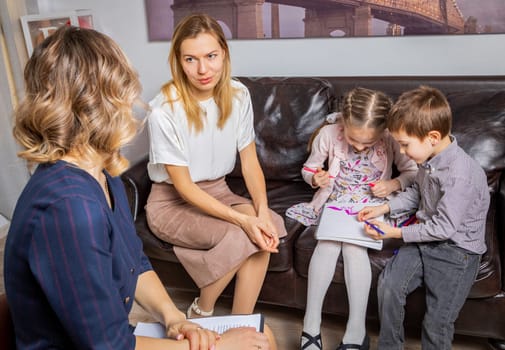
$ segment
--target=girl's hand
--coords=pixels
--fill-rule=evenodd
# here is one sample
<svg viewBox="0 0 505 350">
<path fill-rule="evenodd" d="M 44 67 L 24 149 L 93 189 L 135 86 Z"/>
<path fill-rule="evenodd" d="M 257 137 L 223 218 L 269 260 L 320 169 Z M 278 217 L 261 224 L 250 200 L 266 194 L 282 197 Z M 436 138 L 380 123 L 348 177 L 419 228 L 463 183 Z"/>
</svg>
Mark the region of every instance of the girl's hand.
<svg viewBox="0 0 505 350">
<path fill-rule="evenodd" d="M 167 329 L 167 336 L 174 339 L 179 340 L 187 339 L 190 346 L 190 350 L 207 350 L 214 346 L 221 337 L 220 335 L 213 331 L 201 328 L 198 324 L 188 321 L 183 321 L 177 323 L 171 324 Z"/>
<path fill-rule="evenodd" d="M 381 221 L 375 220 L 371 221 L 367 221 L 371 224 L 366 223 L 365 223 L 364 227 L 365 229 L 365 233 L 370 237 L 376 240 L 381 240 L 389 238 L 401 238 L 402 236 L 400 228 L 393 227 Z M 383 232 L 382 233 L 377 230 L 369 224 L 373 225 Z"/>
<path fill-rule="evenodd" d="M 377 197 L 381 198 L 385 198 L 386 197 L 393 192 L 397 191 L 397 190 L 401 189 L 401 187 L 400 183 L 397 179 L 394 179 L 390 180 L 380 180 L 372 184 L 370 184 L 372 194 Z"/>
<path fill-rule="evenodd" d="M 317 172 L 313 175 L 312 180 L 312 185 L 316 187 L 319 187 L 324 188 L 328 186 L 330 182 L 330 177 L 329 173 L 321 168 L 317 168 Z"/>
<path fill-rule="evenodd" d="M 370 220 L 385 214 L 389 212 L 390 210 L 389 205 L 387 203 L 377 206 L 367 206 L 360 210 L 357 217 L 359 221 Z"/>
<path fill-rule="evenodd" d="M 270 350 L 271 348 L 267 336 L 263 333 L 257 332 L 255 328 L 249 327 L 244 327 L 240 328 L 233 328 L 222 334 L 222 338 L 217 342 L 216 350 L 238 350 L 236 349 L 245 350 Z"/>
</svg>

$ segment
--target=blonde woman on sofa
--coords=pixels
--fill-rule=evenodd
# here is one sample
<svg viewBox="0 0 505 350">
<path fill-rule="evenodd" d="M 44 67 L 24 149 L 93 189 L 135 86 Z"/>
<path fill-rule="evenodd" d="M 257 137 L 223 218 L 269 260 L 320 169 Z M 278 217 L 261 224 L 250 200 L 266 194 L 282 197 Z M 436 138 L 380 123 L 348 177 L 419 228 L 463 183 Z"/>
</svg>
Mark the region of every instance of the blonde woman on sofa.
<svg viewBox="0 0 505 350">
<path fill-rule="evenodd" d="M 62 27 L 35 49 L 25 68 L 26 93 L 15 114 L 14 136 L 22 147 L 20 157 L 38 165 L 18 200 L 8 233 L 5 251 L 5 288 L 15 330 L 17 349 L 164 349 L 201 350 L 270 349 L 267 336 L 248 328 L 237 328 L 220 336 L 186 320 L 185 314 L 176 308 L 142 250 L 142 244 L 136 233 L 124 187 L 119 175 L 129 164 L 119 151 L 137 133 L 138 123 L 132 112 L 132 105 L 138 99 L 141 89 L 137 74 L 117 44 L 103 34 L 92 30 L 72 27 Z M 134 300 L 165 326 L 168 339 L 158 339 L 134 335 L 128 317 Z"/>
<path fill-rule="evenodd" d="M 248 89 L 241 83 L 230 78 L 230 53 L 221 26 L 208 15 L 196 14 L 184 18 L 175 29 L 171 44 L 169 59 L 173 79 L 163 86 L 162 90 L 150 103 L 152 111 L 148 118 L 150 138 L 150 154 L 148 172 L 153 184 L 146 206 L 147 220 L 150 228 L 157 237 L 174 245 L 175 253 L 200 290 L 200 296 L 196 298 L 187 311 L 187 317 L 212 316 L 215 303 L 232 278 L 236 277 L 232 314 L 248 314 L 253 312 L 268 266 L 270 254 L 278 252 L 279 237 L 287 235 L 282 217 L 268 208 L 264 176 L 256 152 L 252 105 Z M 242 171 L 252 201 L 231 192 L 224 178 L 233 170 L 238 152 Z"/>
<path fill-rule="evenodd" d="M 386 129 L 386 122 L 391 105 L 390 99 L 382 92 L 356 87 L 345 95 L 342 112 L 330 115 L 330 123 L 319 130 L 311 145 L 311 153 L 304 165 L 302 172 L 305 181 L 318 190 L 310 203 L 302 203 L 289 208 L 286 215 L 300 221 L 306 225 L 317 224 L 317 218 L 324 204 L 330 200 L 343 205 L 350 203 L 382 203 L 388 195 L 409 186 L 413 182 L 417 169 L 416 164 L 406 156 L 400 153 L 400 148 Z M 349 306 L 349 315 L 343 339 L 337 350 L 358 349 L 369 350 L 369 339 L 366 333 L 365 320 L 371 280 L 371 267 L 366 247 L 344 242 L 329 240 L 318 240 L 309 265 L 307 303 L 302 332 L 300 349 L 305 350 L 323 349 L 320 330 L 322 307 L 325 295 L 333 278 L 338 257 L 342 253 L 344 264 L 344 270 Z M 392 178 L 392 167 L 394 163 L 399 171 L 398 177 Z M 322 170 L 324 163 L 328 163 L 328 171 Z M 334 230 L 339 230 L 337 222 Z"/>
</svg>

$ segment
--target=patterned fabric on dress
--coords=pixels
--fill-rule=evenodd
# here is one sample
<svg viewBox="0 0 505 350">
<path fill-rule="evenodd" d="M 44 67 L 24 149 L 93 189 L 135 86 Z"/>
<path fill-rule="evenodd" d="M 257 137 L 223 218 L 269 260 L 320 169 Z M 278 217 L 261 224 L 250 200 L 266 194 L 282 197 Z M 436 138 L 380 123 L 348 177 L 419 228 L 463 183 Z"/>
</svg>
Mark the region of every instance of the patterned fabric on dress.
<svg viewBox="0 0 505 350">
<path fill-rule="evenodd" d="M 371 162 L 371 157 L 375 151 L 374 147 L 370 147 L 360 152 L 355 151 L 351 145 L 348 152 L 349 158 L 341 161 L 340 171 L 334 183 L 333 191 L 328 200 L 336 201 L 340 203 L 379 204 L 384 202 L 384 199 L 375 197 L 372 195 L 370 184 L 379 180 L 382 174 Z"/>
</svg>

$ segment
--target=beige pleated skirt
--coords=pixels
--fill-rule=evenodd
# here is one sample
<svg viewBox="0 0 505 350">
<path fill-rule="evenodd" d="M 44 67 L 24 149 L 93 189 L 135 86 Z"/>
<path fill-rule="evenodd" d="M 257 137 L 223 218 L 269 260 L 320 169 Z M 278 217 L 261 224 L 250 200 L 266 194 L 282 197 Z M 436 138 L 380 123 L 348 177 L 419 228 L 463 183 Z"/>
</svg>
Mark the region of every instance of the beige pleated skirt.
<svg viewBox="0 0 505 350">
<path fill-rule="evenodd" d="M 146 209 L 147 222 L 152 232 L 159 238 L 174 245 L 174 252 L 196 284 L 200 289 L 218 280 L 231 270 L 239 265 L 249 257 L 260 250 L 239 226 L 211 216 L 203 212 L 198 208 L 187 203 L 179 194 L 173 185 L 162 183 L 153 185 L 147 202 Z M 200 188 L 224 204 L 229 206 L 252 203 L 249 199 L 234 194 L 229 188 L 223 177 L 217 180 L 196 183 Z M 282 217 L 271 210 L 272 219 L 280 238 L 287 234 Z"/>
</svg>

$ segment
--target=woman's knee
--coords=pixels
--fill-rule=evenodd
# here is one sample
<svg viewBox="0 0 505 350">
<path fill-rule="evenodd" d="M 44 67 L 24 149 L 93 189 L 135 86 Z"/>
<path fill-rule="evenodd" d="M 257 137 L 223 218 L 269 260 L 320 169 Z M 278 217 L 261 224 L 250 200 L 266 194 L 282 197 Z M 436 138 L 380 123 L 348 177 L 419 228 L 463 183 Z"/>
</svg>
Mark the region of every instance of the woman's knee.
<svg viewBox="0 0 505 350">
<path fill-rule="evenodd" d="M 275 212 L 271 210 L 271 213 L 272 221 L 275 226 L 277 230 L 277 234 L 283 236 L 283 233 L 288 233 L 286 232 L 285 223 L 283 217 Z"/>
<path fill-rule="evenodd" d="M 247 260 L 251 261 L 258 266 L 263 267 L 267 267 L 269 263 L 270 259 L 271 253 L 266 251 L 258 251 L 250 256 Z"/>
</svg>

